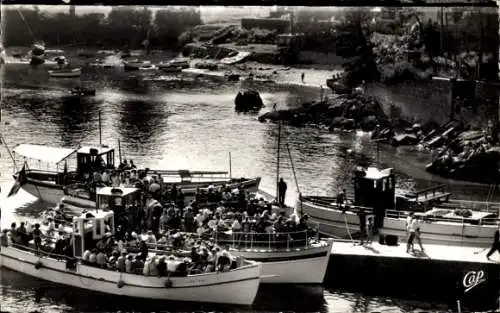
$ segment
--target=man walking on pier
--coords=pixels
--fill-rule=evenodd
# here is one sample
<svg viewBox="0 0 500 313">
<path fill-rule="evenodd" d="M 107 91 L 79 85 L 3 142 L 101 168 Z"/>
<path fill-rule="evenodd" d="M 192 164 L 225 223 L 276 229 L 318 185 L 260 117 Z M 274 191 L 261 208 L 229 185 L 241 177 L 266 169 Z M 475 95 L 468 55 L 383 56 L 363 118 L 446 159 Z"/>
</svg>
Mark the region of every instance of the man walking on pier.
<svg viewBox="0 0 500 313">
<path fill-rule="evenodd" d="M 287 184 L 284 182 L 283 178 L 280 178 L 280 180 L 278 184 L 278 202 L 280 206 L 280 207 L 284 206 L 285 196 L 287 188 Z"/>
<path fill-rule="evenodd" d="M 500 231 L 498 228 L 495 232 L 494 237 L 494 241 L 492 246 L 490 250 L 487 254 L 487 259 L 490 260 L 490 256 L 496 251 L 498 251 L 500 254 Z"/>
</svg>

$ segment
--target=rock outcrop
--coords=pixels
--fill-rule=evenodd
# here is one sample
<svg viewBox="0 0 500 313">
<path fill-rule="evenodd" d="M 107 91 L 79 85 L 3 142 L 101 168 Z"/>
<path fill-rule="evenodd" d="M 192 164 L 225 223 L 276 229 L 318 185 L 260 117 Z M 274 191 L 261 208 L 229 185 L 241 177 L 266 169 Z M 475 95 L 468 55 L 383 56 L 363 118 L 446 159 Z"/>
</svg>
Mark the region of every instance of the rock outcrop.
<svg viewBox="0 0 500 313">
<path fill-rule="evenodd" d="M 250 111 L 257 110 L 261 109 L 264 105 L 259 93 L 258 92 L 253 90 L 248 90 L 250 91 L 239 92 L 236 97 L 235 100 L 235 110 L 238 111 Z"/>
</svg>

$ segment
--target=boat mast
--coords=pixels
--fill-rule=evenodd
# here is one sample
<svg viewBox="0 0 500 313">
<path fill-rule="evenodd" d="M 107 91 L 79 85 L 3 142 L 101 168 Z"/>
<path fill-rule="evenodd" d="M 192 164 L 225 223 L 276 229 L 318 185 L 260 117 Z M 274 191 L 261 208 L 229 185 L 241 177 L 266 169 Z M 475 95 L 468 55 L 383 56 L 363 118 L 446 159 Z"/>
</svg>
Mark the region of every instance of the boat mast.
<svg viewBox="0 0 500 313">
<path fill-rule="evenodd" d="M 281 132 L 281 121 L 278 121 L 278 130 L 277 149 L 277 160 L 276 179 L 276 196 L 278 199 L 279 195 L 279 180 L 280 162 L 280 156 Z"/>
<path fill-rule="evenodd" d="M 102 146 L 102 136 L 101 121 L 101 114 L 100 110 L 98 114 L 99 130 L 99 145 Z"/>
</svg>

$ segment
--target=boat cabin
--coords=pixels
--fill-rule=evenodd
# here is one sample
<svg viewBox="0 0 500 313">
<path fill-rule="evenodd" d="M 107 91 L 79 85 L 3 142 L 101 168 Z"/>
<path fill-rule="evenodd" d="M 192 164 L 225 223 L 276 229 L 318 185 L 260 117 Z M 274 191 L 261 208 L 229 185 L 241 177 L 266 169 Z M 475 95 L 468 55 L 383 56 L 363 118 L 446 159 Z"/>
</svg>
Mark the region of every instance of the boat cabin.
<svg viewBox="0 0 500 313">
<path fill-rule="evenodd" d="M 77 172 L 79 176 L 83 176 L 87 173 L 91 173 L 93 170 L 98 169 L 104 170 L 105 169 L 115 169 L 115 158 L 114 149 L 110 148 L 107 146 L 93 147 L 89 146 L 85 146 L 80 148 L 76 151 L 77 155 Z"/>
<path fill-rule="evenodd" d="M 114 212 L 109 210 L 107 211 L 96 211 L 83 213 L 79 216 L 73 218 L 73 232 L 72 234 L 74 243 L 73 247 L 74 257 L 82 257 L 85 250 L 89 250 L 95 247 L 97 241 L 103 238 L 108 234 L 114 234 Z M 110 231 L 105 231 L 108 225 Z"/>
<path fill-rule="evenodd" d="M 77 149 L 54 147 L 32 144 L 19 144 L 13 150 L 15 159 L 22 157 L 22 164 L 28 164 L 26 171 L 28 179 L 34 179 L 40 182 L 44 182 L 57 185 L 65 185 L 71 183 L 67 178 L 76 172 L 79 179 L 83 178 L 85 174 L 89 174 L 96 169 L 107 169 L 114 168 L 114 149 L 105 146 L 95 147 L 87 146 Z M 76 153 L 76 165 L 74 159 L 70 158 Z"/>
<path fill-rule="evenodd" d="M 74 247 L 74 252 L 76 257 L 81 257 L 84 251 L 91 249 L 95 246 L 96 242 L 104 237 L 107 232 L 114 234 L 118 226 L 121 225 L 124 216 L 126 216 L 126 220 L 135 222 L 135 217 L 137 213 L 137 205 L 141 200 L 141 190 L 137 188 L 126 188 L 104 187 L 98 189 L 96 193 L 96 206 L 94 211 L 87 212 L 73 219 L 73 234 L 75 242 Z M 109 228 L 108 232 L 105 228 Z"/>
<path fill-rule="evenodd" d="M 354 204 L 358 206 L 373 208 L 374 218 L 374 225 L 376 229 L 382 227 L 384 217 L 387 209 L 388 210 L 394 209 L 395 203 L 395 176 L 391 168 L 382 170 L 372 167 L 365 169 L 360 167 L 356 169 L 354 177 Z"/>
</svg>

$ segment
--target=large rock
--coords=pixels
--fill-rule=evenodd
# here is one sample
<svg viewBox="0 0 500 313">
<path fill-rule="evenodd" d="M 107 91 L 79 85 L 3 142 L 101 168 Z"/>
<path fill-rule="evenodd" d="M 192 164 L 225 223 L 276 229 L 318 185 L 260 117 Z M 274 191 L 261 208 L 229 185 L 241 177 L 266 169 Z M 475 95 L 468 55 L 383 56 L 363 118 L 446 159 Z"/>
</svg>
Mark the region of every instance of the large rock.
<svg viewBox="0 0 500 313">
<path fill-rule="evenodd" d="M 240 111 L 246 111 L 257 110 L 261 109 L 264 105 L 259 93 L 257 91 L 251 90 L 249 91 L 239 92 L 236 97 L 235 100 L 235 110 Z"/>
</svg>

